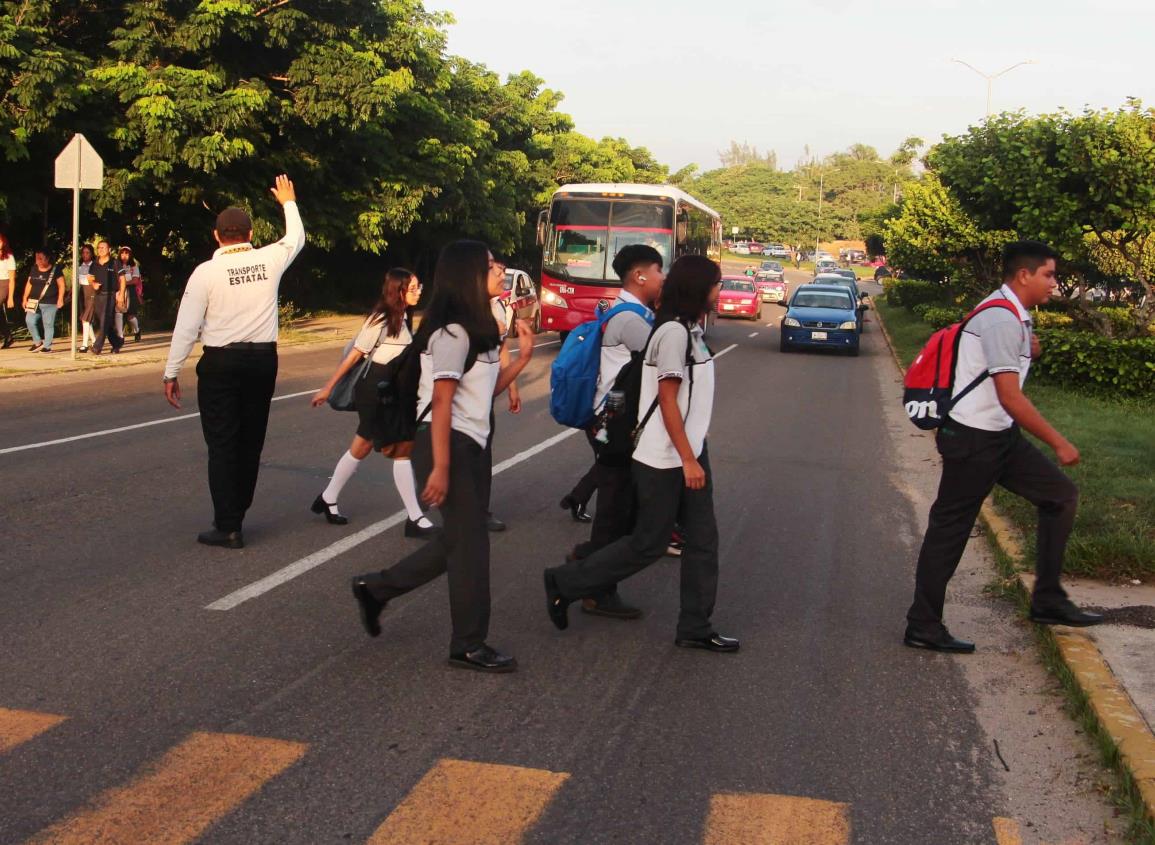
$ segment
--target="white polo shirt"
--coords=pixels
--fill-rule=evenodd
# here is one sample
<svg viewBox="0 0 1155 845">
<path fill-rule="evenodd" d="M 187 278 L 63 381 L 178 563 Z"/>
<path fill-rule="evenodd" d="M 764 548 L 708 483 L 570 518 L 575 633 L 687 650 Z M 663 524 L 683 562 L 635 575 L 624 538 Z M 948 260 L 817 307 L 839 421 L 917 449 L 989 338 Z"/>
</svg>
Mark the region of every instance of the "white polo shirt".
<svg viewBox="0 0 1155 845">
<path fill-rule="evenodd" d="M 451 428 L 467 435 L 484 448 L 490 435 L 490 414 L 494 399 L 494 390 L 501 370 L 499 346 L 479 355 L 469 371 L 464 370 L 470 348 L 470 338 L 461 324 L 451 324 L 432 333 L 421 357 L 421 374 L 417 403 L 419 418 L 424 413 L 423 423 L 431 422 L 427 410 L 432 404 L 434 384 L 437 380 L 448 379 L 459 381 L 453 400 Z"/>
<path fill-rule="evenodd" d="M 678 405 L 682 415 L 687 436 L 695 457 L 701 456 L 711 421 L 714 391 L 714 361 L 704 341 L 701 325 L 695 325 L 690 333 L 692 351 L 691 360 L 687 360 L 687 329 L 681 323 L 670 321 L 661 325 L 654 333 L 645 355 L 639 403 L 639 416 L 644 417 L 658 394 L 660 380 L 676 378 L 681 380 L 678 396 Z M 682 467 L 682 461 L 665 427 L 660 408 L 656 407 L 640 437 L 633 455 L 634 460 L 658 469 L 670 469 Z M 693 368 L 693 387 L 691 399 L 690 372 Z"/>
<path fill-rule="evenodd" d="M 1002 298 L 1010 300 L 1017 313 L 998 307 L 988 309 L 968 322 L 960 337 L 953 395 L 958 394 L 977 377 L 985 372 L 992 376 L 998 373 L 1017 372 L 1021 386 L 1025 383 L 1031 362 L 1031 345 L 1032 321 L 1030 315 L 1010 288 L 1005 285 L 984 299 L 983 303 Z M 969 427 L 990 431 L 1004 431 L 1015 423 L 999 401 L 993 379 L 987 378 L 950 409 L 950 418 Z"/>
<path fill-rule="evenodd" d="M 633 352 L 641 352 L 645 347 L 652 329 L 653 312 L 631 293 L 624 289 L 620 292 L 616 304 L 631 303 L 645 307 L 650 320 L 632 311 L 626 311 L 616 314 L 605 324 L 601 344 L 598 381 L 594 402 L 594 410 L 598 411 L 623 366 L 628 363 Z"/>
<path fill-rule="evenodd" d="M 296 202 L 286 202 L 283 207 L 286 221 L 286 234 L 280 241 L 255 250 L 251 244 L 237 244 L 217 249 L 210 260 L 199 265 L 190 276 L 180 306 L 165 371 L 165 377 L 176 377 L 195 344 L 199 332 L 203 346 L 221 347 L 237 342 L 276 342 L 278 335 L 278 292 L 282 274 L 305 245 L 305 233 Z"/>
</svg>

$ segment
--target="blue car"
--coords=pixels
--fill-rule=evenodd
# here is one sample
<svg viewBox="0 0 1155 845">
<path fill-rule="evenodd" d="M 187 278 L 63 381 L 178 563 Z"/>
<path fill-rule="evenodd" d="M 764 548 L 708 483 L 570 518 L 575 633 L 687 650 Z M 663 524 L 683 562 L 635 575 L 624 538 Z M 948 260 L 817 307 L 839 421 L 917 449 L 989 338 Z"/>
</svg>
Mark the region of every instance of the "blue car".
<svg viewBox="0 0 1155 845">
<path fill-rule="evenodd" d="M 778 303 L 788 310 L 780 325 L 780 351 L 787 352 L 801 347 L 838 349 L 858 356 L 860 337 L 857 308 L 858 304 L 847 287 L 840 285 L 807 284 L 798 287 L 788 303 Z"/>
</svg>

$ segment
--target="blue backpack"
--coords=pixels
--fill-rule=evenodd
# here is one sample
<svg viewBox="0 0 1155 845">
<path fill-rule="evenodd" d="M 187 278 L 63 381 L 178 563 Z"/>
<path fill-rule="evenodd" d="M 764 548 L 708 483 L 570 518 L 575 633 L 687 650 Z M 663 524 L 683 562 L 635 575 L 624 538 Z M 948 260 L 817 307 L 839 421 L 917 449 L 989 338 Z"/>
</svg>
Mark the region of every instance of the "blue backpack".
<svg viewBox="0 0 1155 845">
<path fill-rule="evenodd" d="M 575 428 L 586 428 L 595 418 L 593 404 L 599 379 L 601 344 L 601 338 L 607 323 L 615 314 L 631 311 L 649 319 L 646 309 L 639 304 L 626 302 L 618 304 L 595 319 L 582 324 L 570 332 L 551 368 L 550 414 L 560 425 Z"/>
</svg>

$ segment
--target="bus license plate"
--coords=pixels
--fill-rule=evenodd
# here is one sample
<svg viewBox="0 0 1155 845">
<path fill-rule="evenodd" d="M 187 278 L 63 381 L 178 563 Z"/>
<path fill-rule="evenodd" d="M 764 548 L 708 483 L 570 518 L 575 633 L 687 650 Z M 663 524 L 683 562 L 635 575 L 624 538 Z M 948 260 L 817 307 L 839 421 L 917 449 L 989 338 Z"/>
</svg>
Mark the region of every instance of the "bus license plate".
<svg viewBox="0 0 1155 845">
<path fill-rule="evenodd" d="M 828 339 L 827 332 L 823 331 L 813 331 L 811 334 L 811 339 L 817 341 L 823 341 Z"/>
</svg>

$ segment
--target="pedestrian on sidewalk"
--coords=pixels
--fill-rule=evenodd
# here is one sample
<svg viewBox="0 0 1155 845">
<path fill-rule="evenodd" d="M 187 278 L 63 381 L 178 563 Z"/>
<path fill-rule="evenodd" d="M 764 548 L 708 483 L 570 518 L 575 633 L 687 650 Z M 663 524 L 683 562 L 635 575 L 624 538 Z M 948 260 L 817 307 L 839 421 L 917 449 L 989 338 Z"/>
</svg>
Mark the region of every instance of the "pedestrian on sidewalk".
<svg viewBox="0 0 1155 845">
<path fill-rule="evenodd" d="M 15 340 L 9 319 L 9 312 L 13 310 L 15 305 L 15 297 L 17 266 L 6 234 L 0 231 L 0 348 L 5 349 L 10 348 Z"/>
<path fill-rule="evenodd" d="M 125 295 L 126 284 L 118 262 L 112 255 L 109 241 L 102 240 L 97 243 L 97 258 L 90 266 L 89 271 L 92 285 L 95 291 L 93 314 L 95 337 L 89 352 L 96 355 L 102 354 L 106 338 L 111 346 L 114 354 L 119 353 L 124 341 L 117 328 L 115 319 L 116 299 Z"/>
<path fill-rule="evenodd" d="M 621 370 L 633 357 L 644 351 L 653 329 L 655 317 L 652 310 L 662 291 L 665 278 L 662 255 L 655 249 L 642 243 L 623 246 L 611 264 L 623 284 L 615 306 L 632 305 L 633 309 L 623 309 L 610 315 L 604 324 L 601 340 L 598 375 L 593 407 L 595 414 L 602 410 Z M 584 431 L 594 456 L 594 479 L 597 495 L 597 505 L 588 540 L 575 546 L 569 557 L 580 560 L 632 532 L 636 513 L 636 506 L 630 457 L 606 454 L 597 438 L 599 423 L 597 419 Z M 615 586 L 598 595 L 582 599 L 582 611 L 592 614 L 624 619 L 639 618 L 642 612 L 639 608 L 626 604 L 618 595 Z M 563 507 L 571 506 L 584 492 L 580 487 L 584 480 L 559 503 Z"/>
<path fill-rule="evenodd" d="M 500 335 L 490 307 L 491 298 L 501 293 L 504 271 L 484 243 L 462 240 L 447 245 L 440 254 L 434 276 L 434 290 L 415 340 L 422 357 L 417 407 L 419 424 L 413 452 L 414 467 L 423 486 L 423 500 L 441 510 L 444 527 L 423 547 L 388 569 L 355 577 L 351 585 L 364 628 L 374 638 L 381 633 L 379 616 L 389 602 L 447 573 L 452 629 L 448 661 L 455 667 L 487 672 L 512 672 L 517 661 L 487 644 L 490 613 L 490 551 L 484 495 L 487 467 L 485 455 L 494 398 L 505 391 L 533 356 L 533 332 L 525 321 L 516 321 L 519 357 L 503 368 L 500 362 Z"/>
<path fill-rule="evenodd" d="M 1056 288 L 1056 254 L 1048 245 L 1030 240 L 1009 243 L 1002 253 L 1003 285 L 982 302 L 1002 300 L 1007 306 L 986 309 L 966 323 L 957 350 L 954 394 L 958 395 L 979 378 L 978 384 L 950 408 L 949 416 L 936 433 L 936 446 L 942 458 L 942 474 L 917 563 L 914 601 L 907 614 L 905 645 L 939 651 L 970 653 L 975 643 L 953 637 L 943 623 L 946 588 L 958 565 L 983 502 L 997 484 L 1031 502 L 1038 510 L 1036 577 L 1029 618 L 1038 623 L 1083 626 L 1101 623 L 1102 615 L 1080 610 L 1068 597 L 1060 583 L 1064 553 L 1076 514 L 1078 491 L 1074 483 L 1023 434 L 1024 429 L 1051 447 L 1062 467 L 1078 464 L 1080 452 L 1044 418 L 1022 391 L 1032 361 L 1042 350 L 1032 330 L 1031 308 L 1047 302 Z"/>
<path fill-rule="evenodd" d="M 141 338 L 139 318 L 139 307 L 142 300 L 143 290 L 143 282 L 139 265 L 129 247 L 121 247 L 118 254 L 118 260 L 126 282 L 127 305 L 126 310 L 122 313 L 118 311 L 116 317 L 118 334 L 124 337 L 123 325 L 126 321 L 134 336 L 134 342 L 139 343 Z"/>
<path fill-rule="evenodd" d="M 65 294 L 65 281 L 61 267 L 53 262 L 46 248 L 38 248 L 34 254 L 34 262 L 25 285 L 22 302 L 25 313 L 25 322 L 32 339 L 31 352 L 51 353 L 55 330 L 54 322 L 59 308 L 63 307 Z M 43 325 L 43 336 L 38 326 L 38 319 Z"/>
<path fill-rule="evenodd" d="M 79 251 L 78 274 L 78 286 L 82 299 L 79 316 L 82 332 L 82 341 L 78 351 L 82 353 L 88 352 L 90 345 L 95 341 L 95 334 L 92 324 L 95 301 L 95 291 L 92 283 L 94 278 L 90 271 L 91 265 L 95 260 L 95 253 L 92 246 L 86 243 L 81 246 Z"/>
<path fill-rule="evenodd" d="M 507 526 L 505 522 L 493 515 L 491 502 L 492 488 L 493 444 L 495 433 L 496 415 L 494 410 L 491 406 L 490 429 L 484 456 L 486 468 L 482 495 L 486 512 L 486 527 L 491 532 L 501 532 L 506 530 Z M 503 368 L 509 366 L 511 355 L 508 340 L 513 327 L 512 323 L 514 316 L 504 303 L 502 295 L 491 297 L 490 306 L 493 317 L 497 325 L 500 339 L 500 363 Z M 516 378 L 508 386 L 509 404 L 509 413 L 517 415 L 521 410 L 521 402 Z M 505 263 L 495 259 L 489 272 L 496 274 L 500 273 L 502 281 L 502 294 L 505 292 L 504 285 L 507 267 Z"/>
<path fill-rule="evenodd" d="M 271 192 L 284 211 L 287 231 L 281 240 L 256 250 L 252 244 L 252 220 L 246 211 L 232 206 L 219 213 L 213 234 L 219 246 L 210 260 L 199 265 L 189 278 L 178 313 L 163 381 L 166 399 L 174 408 L 181 408 L 180 371 L 200 334 L 204 352 L 197 366 L 197 394 L 203 435 L 208 449 L 208 476 L 214 511 L 214 528 L 197 535 L 201 544 L 238 549 L 243 548 L 243 519 L 253 500 L 278 366 L 278 292 L 282 275 L 305 245 L 305 232 L 297 206 L 294 185 L 286 175 L 277 176 Z"/>
<path fill-rule="evenodd" d="M 718 634 L 711 625 L 718 580 L 718 535 L 713 502 L 712 475 L 706 442 L 714 401 L 714 359 L 703 338 L 701 320 L 717 301 L 721 277 L 719 266 L 704 256 L 689 255 L 675 261 L 663 285 L 655 328 L 644 353 L 639 412 L 655 404 L 660 413 L 652 415 L 640 432 L 632 466 L 638 509 L 633 531 L 581 560 L 569 559 L 564 565 L 544 570 L 548 615 L 557 628 L 568 628 L 568 605 L 576 600 L 599 595 L 663 557 L 676 522 L 681 526 L 686 544 L 681 559 L 681 603 L 675 646 L 730 653 L 739 649 L 739 640 Z"/>
<path fill-rule="evenodd" d="M 376 450 L 391 460 L 394 483 L 407 511 L 406 537 L 427 538 L 436 530 L 420 508 L 411 461 L 413 431 L 393 431 L 378 392 L 378 384 L 389 376 L 389 366 L 413 341 L 407 313 L 419 302 L 422 289 L 418 279 L 408 269 L 396 268 L 387 271 L 379 299 L 354 340 L 351 348 L 327 384 L 311 398 L 312 407 L 324 405 L 340 380 L 369 355 L 371 362 L 367 371 L 358 381 L 355 390 L 358 419 L 358 426 L 351 445 L 338 461 L 327 487 L 314 501 L 311 507 L 313 513 L 324 514 L 330 524 L 345 525 L 349 520 L 339 512 L 338 500 L 342 490 L 371 451 Z"/>
</svg>

